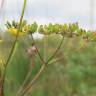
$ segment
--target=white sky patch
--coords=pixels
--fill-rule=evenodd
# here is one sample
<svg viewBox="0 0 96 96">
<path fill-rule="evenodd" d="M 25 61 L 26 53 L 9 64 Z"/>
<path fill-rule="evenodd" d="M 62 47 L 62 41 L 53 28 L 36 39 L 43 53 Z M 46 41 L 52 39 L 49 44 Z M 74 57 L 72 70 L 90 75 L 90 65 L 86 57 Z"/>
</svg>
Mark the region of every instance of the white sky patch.
<svg viewBox="0 0 96 96">
<path fill-rule="evenodd" d="M 82 27 L 87 28 L 87 30 L 90 26 L 89 22 L 90 14 L 90 0 L 27 0 L 27 6 L 25 14 L 25 17 L 24 18 L 28 20 L 30 23 L 34 21 L 37 21 L 40 25 L 40 23 L 43 24 L 51 22 L 59 23 L 76 22 L 78 21 Z M 5 20 L 13 20 L 11 19 L 19 20 L 20 16 L 23 3 L 24 0 L 4 0 L 6 1 L 5 4 L 6 5 L 5 8 Z M 96 12 L 94 14 L 96 17 Z M 94 4 L 96 5 L 96 2 Z M 96 6 L 94 8 L 96 9 Z M 95 17 L 94 19 L 96 19 Z M 94 25 L 96 25 L 95 23 Z M 96 21 L 95 22 L 96 24 Z"/>
</svg>

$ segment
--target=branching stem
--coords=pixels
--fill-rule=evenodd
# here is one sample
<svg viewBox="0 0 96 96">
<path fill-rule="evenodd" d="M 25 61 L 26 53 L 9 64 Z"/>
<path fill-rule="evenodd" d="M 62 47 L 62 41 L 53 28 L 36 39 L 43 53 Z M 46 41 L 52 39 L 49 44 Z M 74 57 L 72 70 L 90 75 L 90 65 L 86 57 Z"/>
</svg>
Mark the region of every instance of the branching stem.
<svg viewBox="0 0 96 96">
<path fill-rule="evenodd" d="M 39 78 L 46 67 L 47 64 L 48 66 L 48 62 L 49 64 L 51 60 L 52 60 L 59 50 L 63 42 L 64 38 L 64 36 L 62 39 L 59 46 L 57 48 L 53 55 L 51 56 L 47 62 L 44 61 L 41 56 L 37 47 L 35 43 L 35 41 L 33 37 L 33 35 L 31 35 L 32 39 L 37 51 L 39 57 L 42 62 L 42 65 L 39 71 L 32 80 L 27 86 L 27 87 L 20 91 L 16 96 L 22 96 L 27 93 L 30 88 L 32 88 L 32 87 L 34 84 Z"/>
</svg>

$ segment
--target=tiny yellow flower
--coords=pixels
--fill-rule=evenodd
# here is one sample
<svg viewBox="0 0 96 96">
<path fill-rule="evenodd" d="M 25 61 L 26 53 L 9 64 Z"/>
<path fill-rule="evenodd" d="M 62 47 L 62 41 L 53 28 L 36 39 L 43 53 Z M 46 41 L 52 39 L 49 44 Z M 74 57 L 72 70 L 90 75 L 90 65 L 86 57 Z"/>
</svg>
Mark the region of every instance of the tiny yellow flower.
<svg viewBox="0 0 96 96">
<path fill-rule="evenodd" d="M 14 35 L 15 37 L 17 35 L 18 31 L 19 30 L 15 28 L 11 28 L 7 30 L 9 31 L 8 32 Z M 21 36 L 25 35 L 25 32 L 23 32 L 19 31 L 19 36 Z"/>
</svg>

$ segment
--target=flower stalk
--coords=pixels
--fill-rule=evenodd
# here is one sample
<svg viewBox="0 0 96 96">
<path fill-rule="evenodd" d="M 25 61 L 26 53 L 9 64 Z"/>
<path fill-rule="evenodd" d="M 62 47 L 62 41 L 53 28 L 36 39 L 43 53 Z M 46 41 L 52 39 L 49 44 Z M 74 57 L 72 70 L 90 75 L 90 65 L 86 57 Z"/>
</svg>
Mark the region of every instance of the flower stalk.
<svg viewBox="0 0 96 96">
<path fill-rule="evenodd" d="M 27 0 L 24 0 L 24 2 L 21 16 L 19 23 L 19 26 L 18 31 L 16 35 L 16 38 L 12 46 L 12 48 L 10 52 L 9 56 L 5 64 L 5 68 L 3 77 L 3 81 L 2 84 L 3 82 L 2 87 L 3 91 L 2 96 L 4 96 L 4 84 L 5 80 L 6 72 L 7 67 L 10 61 L 11 60 L 14 53 L 14 51 L 16 47 L 17 41 L 18 43 L 18 38 L 19 32 L 21 29 L 21 27 L 23 19 L 24 14 L 26 7 Z M 1 96 L 1 95 L 0 94 L 0 96 Z"/>
</svg>

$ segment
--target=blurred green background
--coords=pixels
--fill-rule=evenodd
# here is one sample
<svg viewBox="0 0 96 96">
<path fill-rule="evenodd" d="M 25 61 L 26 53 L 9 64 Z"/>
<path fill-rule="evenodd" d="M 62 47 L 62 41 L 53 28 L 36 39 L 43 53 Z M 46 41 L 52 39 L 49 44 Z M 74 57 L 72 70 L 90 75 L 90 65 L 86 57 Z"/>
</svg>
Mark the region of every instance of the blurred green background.
<svg viewBox="0 0 96 96">
<path fill-rule="evenodd" d="M 96 46 L 95 42 L 89 42 L 87 43 L 80 38 L 65 38 L 61 48 L 60 49 L 56 55 L 54 59 L 54 60 L 57 58 L 62 58 L 62 59 L 55 63 L 51 64 L 49 64 L 39 79 L 29 91 L 25 96 L 96 96 Z M 31 62 L 30 57 L 29 59 L 26 53 L 26 49 L 30 47 L 31 41 L 32 40 L 28 37 L 21 37 L 23 38 L 19 38 L 17 49 L 15 52 L 13 57 L 10 63 L 7 68 L 6 80 L 5 81 L 4 88 L 5 96 L 15 96 L 17 91 L 20 87 L 24 80 L 28 72 Z M 62 37 L 55 35 L 51 35 L 53 36 L 47 36 L 40 40 L 36 39 L 36 44 L 43 58 L 44 56 L 44 50 L 46 50 L 46 61 L 50 57 L 57 47 L 60 42 L 61 38 Z M 4 42 L 0 44 L 0 55 L 3 55 L 0 57 L 4 57 L 5 62 L 6 60 L 11 48 L 13 43 L 13 39 L 12 36 L 4 35 Z M 36 62 L 35 67 L 32 72 L 32 74 L 30 78 L 27 83 L 33 78 L 40 68 L 41 64 L 40 60 L 38 56 L 36 56 Z M 44 43 L 46 40 L 46 47 L 44 47 Z"/>
</svg>

